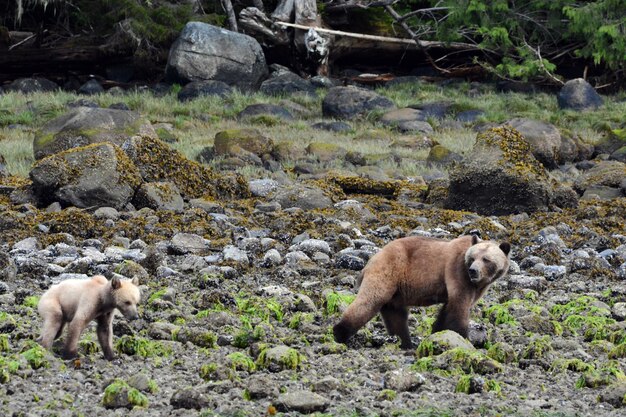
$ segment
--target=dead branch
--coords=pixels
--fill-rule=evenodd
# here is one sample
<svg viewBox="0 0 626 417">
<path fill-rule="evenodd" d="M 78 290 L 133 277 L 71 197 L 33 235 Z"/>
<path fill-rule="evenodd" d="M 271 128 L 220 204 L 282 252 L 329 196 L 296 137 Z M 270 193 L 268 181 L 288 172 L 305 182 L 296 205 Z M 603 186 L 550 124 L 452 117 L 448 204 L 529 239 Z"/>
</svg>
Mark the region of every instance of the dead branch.
<svg viewBox="0 0 626 417">
<path fill-rule="evenodd" d="M 230 30 L 234 32 L 238 32 L 238 28 L 237 21 L 231 0 L 221 0 L 221 5 L 228 17 L 229 25 Z"/>
</svg>

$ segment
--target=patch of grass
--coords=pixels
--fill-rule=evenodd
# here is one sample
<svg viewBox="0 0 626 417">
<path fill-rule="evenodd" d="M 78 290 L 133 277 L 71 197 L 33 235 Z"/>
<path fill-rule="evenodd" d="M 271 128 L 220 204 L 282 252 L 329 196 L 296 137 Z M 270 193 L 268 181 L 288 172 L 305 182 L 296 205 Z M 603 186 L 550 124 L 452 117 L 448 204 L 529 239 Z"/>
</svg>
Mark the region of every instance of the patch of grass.
<svg viewBox="0 0 626 417">
<path fill-rule="evenodd" d="M 484 310 L 484 315 L 489 319 L 491 323 L 496 325 L 505 324 L 517 325 L 517 322 L 513 316 L 509 313 L 509 309 L 505 306 L 500 304 L 496 304 Z"/>
<path fill-rule="evenodd" d="M 239 352 L 235 352 L 226 356 L 226 358 L 229 362 L 232 369 L 240 371 L 254 372 L 256 369 L 256 365 L 253 359 L 244 353 Z"/>
<path fill-rule="evenodd" d="M 21 353 L 21 355 L 32 369 L 36 369 L 45 368 L 49 367 L 49 362 L 47 358 L 46 359 L 47 352 L 44 348 L 35 342 L 27 343 L 27 346 L 31 346 L 30 348 Z"/>
<path fill-rule="evenodd" d="M 172 351 L 170 348 L 157 341 L 152 341 L 148 339 L 136 336 L 124 335 L 119 339 L 115 345 L 116 351 L 129 355 L 137 355 L 145 358 L 152 357 L 166 357 L 171 355 Z"/>
<path fill-rule="evenodd" d="M 353 302 L 356 296 L 351 294 L 343 294 L 335 292 L 330 292 L 326 295 L 325 302 L 325 307 L 324 311 L 325 315 L 330 316 L 339 313 L 341 309 L 346 307 Z"/>
<path fill-rule="evenodd" d="M 542 336 L 540 337 L 534 337 L 529 343 L 523 351 L 521 357 L 525 359 L 540 359 L 546 356 L 548 353 L 553 351 L 549 336 Z"/>
<path fill-rule="evenodd" d="M 10 351 L 9 336 L 8 334 L 0 334 L 0 352 L 5 353 Z"/>
<path fill-rule="evenodd" d="M 38 296 L 29 296 L 25 298 L 22 304 L 27 307 L 33 308 L 37 308 L 37 306 L 39 302 L 40 297 Z"/>
<path fill-rule="evenodd" d="M 131 408 L 134 407 L 148 407 L 148 400 L 146 396 L 136 389 L 131 387 L 124 381 L 117 379 L 115 381 L 108 385 L 105 389 L 102 402 L 105 407 L 110 406 L 116 403 L 116 397 L 125 390 L 126 392 L 127 400 Z"/>
</svg>

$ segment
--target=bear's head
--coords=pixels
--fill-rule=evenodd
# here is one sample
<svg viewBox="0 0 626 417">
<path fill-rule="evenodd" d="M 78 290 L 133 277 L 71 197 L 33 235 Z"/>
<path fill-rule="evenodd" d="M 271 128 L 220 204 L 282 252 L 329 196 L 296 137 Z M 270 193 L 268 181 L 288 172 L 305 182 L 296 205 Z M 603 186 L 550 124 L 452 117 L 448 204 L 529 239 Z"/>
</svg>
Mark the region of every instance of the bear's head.
<svg viewBox="0 0 626 417">
<path fill-rule="evenodd" d="M 112 294 L 115 306 L 127 319 L 132 320 L 138 319 L 139 317 L 137 310 L 137 306 L 140 301 L 141 295 L 138 286 L 138 280 L 136 277 L 131 280 L 133 281 L 121 280 L 114 276 L 111 281 Z"/>
<path fill-rule="evenodd" d="M 491 241 L 481 241 L 475 234 L 472 238 L 472 244 L 465 254 L 465 262 L 472 285 L 483 286 L 488 285 L 505 274 L 509 268 L 509 257 L 511 246 L 507 241 L 499 244 Z"/>
</svg>

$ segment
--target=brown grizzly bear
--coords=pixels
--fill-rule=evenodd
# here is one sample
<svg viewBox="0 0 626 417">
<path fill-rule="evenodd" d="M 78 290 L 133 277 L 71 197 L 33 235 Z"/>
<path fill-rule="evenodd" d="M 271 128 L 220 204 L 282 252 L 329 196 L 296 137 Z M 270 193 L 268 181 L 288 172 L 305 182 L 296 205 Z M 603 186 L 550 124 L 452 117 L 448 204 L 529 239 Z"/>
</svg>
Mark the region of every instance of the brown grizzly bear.
<svg viewBox="0 0 626 417">
<path fill-rule="evenodd" d="M 476 236 L 462 236 L 453 240 L 446 240 L 413 236 L 392 241 L 369 260 L 358 280 L 360 287 L 356 298 L 344 313 L 341 320 L 333 329 L 335 340 L 344 343 L 372 318 L 379 310 L 389 333 L 401 338 L 401 347 L 407 349 L 412 346 L 408 324 L 408 306 L 427 306 L 439 303 L 444 303 L 433 326 L 433 332 L 450 329 L 467 338 L 470 309 L 480 298 L 492 282 L 501 277 L 508 271 L 510 244 L 506 242 L 499 244 L 489 241 L 482 241 Z"/>
</svg>

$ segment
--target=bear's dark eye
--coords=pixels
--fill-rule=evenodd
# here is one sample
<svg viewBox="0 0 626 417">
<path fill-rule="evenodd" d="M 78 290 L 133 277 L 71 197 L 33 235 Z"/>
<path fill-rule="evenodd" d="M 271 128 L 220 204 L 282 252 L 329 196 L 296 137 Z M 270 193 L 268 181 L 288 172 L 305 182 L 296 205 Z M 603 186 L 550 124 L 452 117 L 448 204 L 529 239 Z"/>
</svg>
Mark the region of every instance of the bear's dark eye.
<svg viewBox="0 0 626 417">
<path fill-rule="evenodd" d="M 131 305 L 131 303 L 132 302 L 128 301 L 124 303 L 127 305 Z"/>
</svg>

